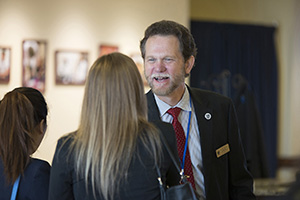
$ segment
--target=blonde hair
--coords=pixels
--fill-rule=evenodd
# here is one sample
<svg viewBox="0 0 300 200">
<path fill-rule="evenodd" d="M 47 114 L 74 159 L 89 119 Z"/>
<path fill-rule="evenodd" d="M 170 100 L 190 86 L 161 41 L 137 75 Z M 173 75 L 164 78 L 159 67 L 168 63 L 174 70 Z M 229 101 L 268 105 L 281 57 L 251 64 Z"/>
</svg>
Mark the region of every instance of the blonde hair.
<svg viewBox="0 0 300 200">
<path fill-rule="evenodd" d="M 153 157 L 156 162 L 159 162 L 161 147 L 159 135 L 157 129 L 147 121 L 147 105 L 142 80 L 139 72 L 135 64 L 132 59 L 120 53 L 113 53 L 101 57 L 95 61 L 89 72 L 84 95 L 82 107 L 80 125 L 73 144 L 75 148 L 75 168 L 77 172 L 85 177 L 86 187 L 90 178 L 93 190 L 93 195 L 96 196 L 96 191 L 100 191 L 105 199 L 113 199 L 114 195 L 118 193 L 120 182 L 125 179 L 131 161 L 135 152 L 137 139 L 141 140 L 145 147 Z"/>
</svg>

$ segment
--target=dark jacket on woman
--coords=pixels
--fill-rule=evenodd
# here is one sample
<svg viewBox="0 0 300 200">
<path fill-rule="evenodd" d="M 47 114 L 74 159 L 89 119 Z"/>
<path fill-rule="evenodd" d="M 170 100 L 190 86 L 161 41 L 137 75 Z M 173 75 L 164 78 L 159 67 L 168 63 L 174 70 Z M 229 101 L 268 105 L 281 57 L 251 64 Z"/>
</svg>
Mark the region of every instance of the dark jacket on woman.
<svg viewBox="0 0 300 200">
<path fill-rule="evenodd" d="M 74 132 L 67 136 L 61 138 L 58 142 L 52 165 L 50 181 L 49 200 L 79 199 L 81 200 L 94 199 L 90 181 L 88 184 L 88 188 L 86 188 L 86 184 L 83 177 L 78 177 L 74 169 L 74 155 L 72 150 L 70 154 L 70 145 L 73 139 L 72 135 L 77 134 Z M 138 200 L 152 200 L 160 199 L 160 193 L 159 184 L 157 179 L 158 175 L 155 169 L 155 163 L 153 159 L 139 140 L 138 141 L 137 148 L 134 156 L 128 171 L 128 177 L 126 181 L 121 182 L 119 194 L 115 194 L 115 200 L 123 199 Z M 170 185 L 177 185 L 179 182 L 179 175 L 176 170 L 166 149 L 163 146 L 163 158 L 161 163 L 159 166 L 164 182 Z M 165 137 L 171 148 L 176 150 L 176 143 L 175 134 L 172 125 L 161 122 L 155 123 Z M 96 191 L 97 199 L 104 199 L 100 192 Z M 179 161 L 177 151 L 174 152 Z"/>
<path fill-rule="evenodd" d="M 20 179 L 19 186 L 16 199 L 19 200 L 47 200 L 48 194 L 49 183 L 50 171 L 50 166 L 48 162 L 39 159 L 31 158 L 29 165 L 26 168 L 23 174 Z M 3 164 L 0 158 L 0 200 L 10 200 L 13 184 L 7 184 L 5 179 L 3 165 Z"/>
</svg>

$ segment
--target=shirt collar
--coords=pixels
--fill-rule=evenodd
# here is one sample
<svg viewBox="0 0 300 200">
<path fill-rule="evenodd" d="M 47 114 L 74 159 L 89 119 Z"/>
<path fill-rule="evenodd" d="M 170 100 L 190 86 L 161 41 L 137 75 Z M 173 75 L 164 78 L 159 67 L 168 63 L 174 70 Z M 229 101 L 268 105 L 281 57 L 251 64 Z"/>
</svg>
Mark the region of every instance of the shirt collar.
<svg viewBox="0 0 300 200">
<path fill-rule="evenodd" d="M 191 107 L 189 101 L 190 103 L 190 96 L 186 85 L 185 88 L 184 94 L 180 101 L 174 106 L 173 107 L 163 101 L 158 98 L 156 94 L 153 93 L 157 104 L 160 112 L 160 116 L 162 117 L 169 109 L 174 107 L 178 107 L 185 111 L 191 111 Z"/>
</svg>

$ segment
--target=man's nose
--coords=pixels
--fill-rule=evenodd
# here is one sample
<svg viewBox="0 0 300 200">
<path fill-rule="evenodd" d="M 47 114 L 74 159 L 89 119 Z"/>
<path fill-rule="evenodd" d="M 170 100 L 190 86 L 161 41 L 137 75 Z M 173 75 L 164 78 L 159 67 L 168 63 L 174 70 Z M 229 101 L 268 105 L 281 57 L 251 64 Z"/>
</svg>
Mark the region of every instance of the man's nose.
<svg viewBox="0 0 300 200">
<path fill-rule="evenodd" d="M 161 60 L 157 60 L 157 62 L 155 64 L 155 71 L 158 72 L 162 72 L 166 70 L 165 63 Z"/>
</svg>

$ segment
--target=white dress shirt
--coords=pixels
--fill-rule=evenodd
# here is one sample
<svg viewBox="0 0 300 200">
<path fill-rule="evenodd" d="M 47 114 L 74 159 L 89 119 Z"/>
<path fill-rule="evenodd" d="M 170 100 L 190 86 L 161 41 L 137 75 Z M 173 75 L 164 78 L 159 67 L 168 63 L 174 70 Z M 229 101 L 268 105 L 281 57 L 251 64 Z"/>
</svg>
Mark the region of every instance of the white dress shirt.
<svg viewBox="0 0 300 200">
<path fill-rule="evenodd" d="M 192 101 L 190 101 L 190 96 L 187 87 L 185 87 L 185 91 L 183 96 L 181 100 L 176 105 L 172 107 L 166 103 L 161 100 L 154 94 L 155 99 L 159 109 L 160 113 L 161 120 L 165 122 L 172 123 L 173 117 L 169 114 L 167 112 L 170 108 L 177 107 L 181 108 L 182 110 L 179 115 L 178 119 L 182 126 L 184 130 L 186 137 L 187 133 L 187 129 L 189 118 L 189 112 L 192 112 L 191 115 L 190 129 L 188 141 L 188 146 L 192 164 L 193 173 L 195 181 L 196 192 L 205 200 L 205 194 L 204 177 L 202 172 L 203 170 L 202 154 L 201 151 L 200 137 L 198 125 L 194 107 Z"/>
</svg>

